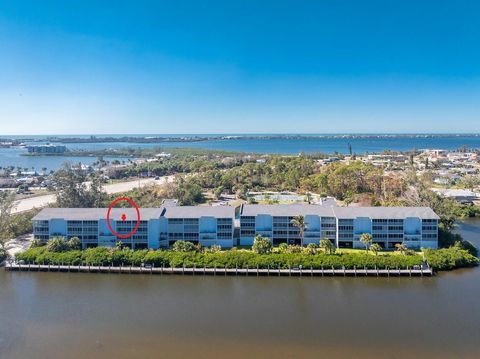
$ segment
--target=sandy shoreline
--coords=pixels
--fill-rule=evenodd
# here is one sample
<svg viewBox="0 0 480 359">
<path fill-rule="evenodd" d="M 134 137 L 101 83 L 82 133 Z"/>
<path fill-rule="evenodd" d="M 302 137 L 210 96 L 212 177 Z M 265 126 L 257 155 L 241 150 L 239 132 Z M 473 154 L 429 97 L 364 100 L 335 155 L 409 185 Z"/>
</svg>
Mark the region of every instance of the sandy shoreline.
<svg viewBox="0 0 480 359">
<path fill-rule="evenodd" d="M 14 258 L 16 254 L 24 251 L 28 249 L 33 239 L 33 234 L 26 234 L 10 240 L 10 241 L 6 242 L 5 248 L 10 258 Z"/>
</svg>

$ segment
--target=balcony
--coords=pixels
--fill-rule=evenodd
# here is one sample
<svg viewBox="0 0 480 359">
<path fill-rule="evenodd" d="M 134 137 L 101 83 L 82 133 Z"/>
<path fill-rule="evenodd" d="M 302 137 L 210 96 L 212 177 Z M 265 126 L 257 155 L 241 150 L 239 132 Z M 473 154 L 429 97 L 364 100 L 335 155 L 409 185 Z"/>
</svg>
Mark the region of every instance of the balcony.
<svg viewBox="0 0 480 359">
<path fill-rule="evenodd" d="M 415 230 L 417 231 L 405 231 L 404 235 L 405 234 L 407 236 L 417 236 L 423 233 L 419 230 Z"/>
</svg>

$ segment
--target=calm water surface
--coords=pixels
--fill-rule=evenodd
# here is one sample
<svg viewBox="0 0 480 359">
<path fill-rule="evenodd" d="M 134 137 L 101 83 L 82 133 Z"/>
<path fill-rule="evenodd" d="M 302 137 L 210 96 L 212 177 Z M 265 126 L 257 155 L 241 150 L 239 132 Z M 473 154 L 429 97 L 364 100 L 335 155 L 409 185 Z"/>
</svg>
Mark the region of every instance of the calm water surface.
<svg viewBox="0 0 480 359">
<path fill-rule="evenodd" d="M 281 138 L 267 139 L 257 138 L 222 140 L 218 139 L 198 142 L 133 143 L 124 143 L 120 142 L 110 143 L 77 143 L 65 144 L 69 150 L 100 150 L 104 149 L 135 148 L 176 147 L 262 153 L 291 154 L 297 154 L 303 151 L 307 153 L 327 153 L 331 154 L 335 152 L 347 154 L 351 145 L 354 152 L 358 154 L 369 152 L 381 152 L 385 150 L 408 151 L 413 149 L 434 148 L 453 150 L 465 146 L 469 148 L 480 148 L 480 137 L 456 135 L 445 137 L 382 137 L 378 138 L 372 137 L 365 138 L 359 137 L 354 138 L 330 137 Z M 59 168 L 67 160 L 75 163 L 80 161 L 85 164 L 89 164 L 95 161 L 97 157 L 53 157 L 49 156 L 35 157 L 20 156 L 27 151 L 21 148 L 0 148 L 0 166 L 6 166 L 10 165 L 30 168 L 34 166 L 37 171 L 46 166 L 50 171 Z M 31 142 L 36 145 L 44 142 Z M 179 135 L 162 135 L 166 136 L 181 136 Z"/>
<path fill-rule="evenodd" d="M 10 273 L 0 270 L 0 358 L 17 358 L 216 358 L 479 358 L 480 318 L 480 268 L 447 273 L 431 278 L 260 278 L 156 276 L 40 273 Z M 480 245 L 480 220 L 465 223 L 461 229 L 465 237 Z"/>
</svg>

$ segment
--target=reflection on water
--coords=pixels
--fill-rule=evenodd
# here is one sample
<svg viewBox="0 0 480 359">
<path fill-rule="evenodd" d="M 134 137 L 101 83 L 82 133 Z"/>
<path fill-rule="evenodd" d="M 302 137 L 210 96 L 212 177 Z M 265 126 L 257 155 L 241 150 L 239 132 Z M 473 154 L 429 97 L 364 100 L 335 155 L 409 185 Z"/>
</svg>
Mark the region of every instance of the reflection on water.
<svg viewBox="0 0 480 359">
<path fill-rule="evenodd" d="M 318 358 L 478 358 L 478 347 L 480 311 L 476 310 L 480 291 L 480 269 L 471 269 L 446 273 L 432 278 L 288 278 L 156 276 L 42 273 L 0 273 L 0 351 L 2 358 L 102 358 L 106 357 L 127 358 L 182 358 L 186 357 L 207 358 L 223 357 L 236 358 L 297 358 L 301 357 Z M 465 230 L 473 238 L 480 233 L 480 222 L 469 222 Z"/>
</svg>

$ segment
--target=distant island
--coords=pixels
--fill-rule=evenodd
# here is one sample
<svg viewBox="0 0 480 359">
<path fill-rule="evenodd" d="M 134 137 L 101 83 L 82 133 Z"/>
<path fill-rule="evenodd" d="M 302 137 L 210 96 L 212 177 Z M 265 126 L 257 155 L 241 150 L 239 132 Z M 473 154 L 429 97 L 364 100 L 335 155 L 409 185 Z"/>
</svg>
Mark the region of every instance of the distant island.
<svg viewBox="0 0 480 359">
<path fill-rule="evenodd" d="M 288 140 L 317 139 L 380 139 L 409 138 L 442 138 L 471 137 L 475 138 L 480 137 L 479 133 L 467 134 L 434 134 L 420 133 L 418 134 L 310 134 L 272 134 L 218 135 L 174 135 L 170 136 L 162 135 L 150 135 L 146 136 L 138 135 L 119 135 L 97 136 L 93 135 L 88 137 L 75 135 L 69 136 L 49 136 L 32 138 L 27 136 L 21 139 L 17 139 L 6 138 L 0 139 L 0 143 L 4 143 L 10 145 L 17 145 L 22 142 L 38 142 L 61 143 L 67 144 L 72 143 L 116 143 L 120 142 L 129 143 L 144 143 L 197 142 L 226 140 L 275 140 L 290 139 Z"/>
</svg>

